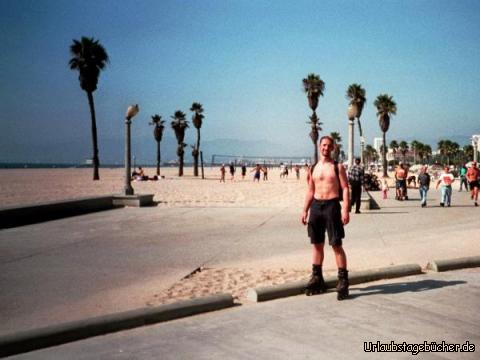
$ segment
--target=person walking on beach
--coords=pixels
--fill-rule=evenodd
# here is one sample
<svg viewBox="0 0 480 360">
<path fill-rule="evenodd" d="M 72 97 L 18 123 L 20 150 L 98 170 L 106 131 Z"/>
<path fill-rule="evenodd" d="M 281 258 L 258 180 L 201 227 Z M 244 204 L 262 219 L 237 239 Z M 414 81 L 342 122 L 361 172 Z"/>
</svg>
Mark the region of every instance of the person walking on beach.
<svg viewBox="0 0 480 360">
<path fill-rule="evenodd" d="M 406 186 L 406 182 L 407 172 L 402 162 L 400 162 L 398 167 L 397 167 L 395 171 L 396 189 L 396 200 L 403 200 L 405 196 Z"/>
<path fill-rule="evenodd" d="M 344 167 L 332 159 L 331 153 L 334 148 L 334 140 L 329 136 L 325 136 L 320 139 L 319 147 L 320 153 L 320 160 L 310 170 L 308 181 L 308 187 L 301 216 L 301 223 L 307 225 L 308 233 L 312 246 L 312 274 L 305 290 L 307 296 L 324 292 L 326 288 L 322 273 L 322 266 L 324 257 L 325 230 L 328 234 L 329 242 L 335 254 L 335 258 L 338 269 L 337 299 L 342 300 L 349 296 L 349 286 L 346 255 L 342 245 L 342 240 L 345 235 L 344 228 L 349 222 L 349 192 L 347 176 Z M 342 199 L 344 204 L 339 204 Z"/>
<path fill-rule="evenodd" d="M 389 190 L 388 182 L 386 178 L 383 178 L 381 182 L 382 197 L 383 199 L 387 199 L 388 190 Z"/>
<path fill-rule="evenodd" d="M 260 175 L 262 171 L 262 169 L 260 165 L 258 164 L 256 164 L 255 168 L 250 171 L 250 172 L 254 172 L 254 179 L 252 180 L 259 182 L 260 180 Z"/>
<path fill-rule="evenodd" d="M 244 180 L 244 179 L 246 175 L 246 171 L 247 169 L 245 164 L 243 163 L 241 167 L 242 180 Z"/>
<path fill-rule="evenodd" d="M 268 181 L 268 168 L 266 165 L 262 167 L 263 175 L 263 179 L 264 181 Z"/>
<path fill-rule="evenodd" d="M 225 168 L 225 164 L 222 164 L 220 170 L 221 175 L 220 182 L 225 182 L 225 172 L 226 172 Z"/>
<path fill-rule="evenodd" d="M 421 168 L 420 173 L 418 176 L 419 190 L 421 198 L 421 207 L 426 207 L 427 205 L 427 195 L 430 185 L 431 178 L 427 171 L 429 167 L 425 165 Z"/>
<path fill-rule="evenodd" d="M 300 167 L 297 163 L 294 167 L 295 173 L 296 175 L 296 179 L 299 180 L 300 178 Z"/>
<path fill-rule="evenodd" d="M 460 186 L 459 190 L 461 193 L 462 189 L 462 186 L 464 186 L 466 191 L 468 191 L 468 185 L 466 176 L 467 170 L 466 164 L 464 163 L 459 170 L 460 180 Z"/>
<path fill-rule="evenodd" d="M 229 171 L 231 176 L 230 180 L 233 181 L 234 179 L 235 169 L 234 164 L 232 161 L 229 166 Z"/>
<path fill-rule="evenodd" d="M 356 158 L 353 166 L 349 169 L 348 176 L 348 180 L 350 185 L 351 191 L 351 202 L 349 212 L 351 209 L 355 204 L 355 213 L 358 214 L 360 213 L 361 197 L 362 192 L 362 188 L 364 188 L 364 170 L 360 163 L 360 158 Z"/>
<path fill-rule="evenodd" d="M 477 163 L 476 162 L 472 162 L 470 167 L 466 173 L 467 180 L 469 181 L 470 191 L 471 189 L 471 197 L 473 201 L 474 199 L 474 206 L 478 207 L 478 194 L 480 175 L 480 171 L 477 167 Z"/>
<path fill-rule="evenodd" d="M 436 185 L 436 189 L 438 189 L 438 187 L 441 183 L 441 199 L 440 206 L 443 207 L 445 206 L 445 203 L 449 208 L 451 205 L 452 185 L 455 179 L 452 173 L 450 173 L 450 169 L 449 166 L 445 166 L 444 169 L 444 173 L 440 175 L 440 177 Z"/>
</svg>

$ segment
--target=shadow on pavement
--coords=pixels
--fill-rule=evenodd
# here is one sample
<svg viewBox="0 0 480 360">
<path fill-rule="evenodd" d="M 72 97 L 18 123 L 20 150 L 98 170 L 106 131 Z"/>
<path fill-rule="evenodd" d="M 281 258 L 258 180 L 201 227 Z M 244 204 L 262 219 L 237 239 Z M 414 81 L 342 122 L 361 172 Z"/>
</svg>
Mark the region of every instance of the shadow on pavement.
<svg viewBox="0 0 480 360">
<path fill-rule="evenodd" d="M 405 282 L 389 284 L 376 285 L 370 286 L 363 288 L 352 288 L 351 290 L 359 291 L 362 293 L 355 293 L 350 295 L 350 298 L 353 299 L 358 297 L 382 294 L 397 294 L 407 292 L 418 292 L 436 289 L 445 287 L 450 286 L 454 286 L 462 284 L 466 284 L 466 281 L 451 281 L 429 280 L 423 280 L 415 282 Z"/>
</svg>

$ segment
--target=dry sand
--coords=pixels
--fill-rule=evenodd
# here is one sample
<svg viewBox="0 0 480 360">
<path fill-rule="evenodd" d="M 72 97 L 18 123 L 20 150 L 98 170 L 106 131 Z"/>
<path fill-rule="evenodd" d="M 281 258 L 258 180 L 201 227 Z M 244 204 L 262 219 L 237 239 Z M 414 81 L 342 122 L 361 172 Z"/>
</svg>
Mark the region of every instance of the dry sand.
<svg viewBox="0 0 480 360">
<path fill-rule="evenodd" d="M 290 174 L 288 179 L 280 179 L 278 169 L 274 169 L 269 172 L 269 180 L 258 183 L 253 183 L 253 173 L 247 172 L 247 176 L 242 180 L 238 167 L 234 182 L 230 180 L 229 173 L 225 183 L 219 183 L 220 173 L 218 167 L 205 168 L 205 180 L 193 176 L 193 169 L 187 167 L 184 171 L 185 177 L 177 177 L 178 168 L 161 168 L 161 175 L 166 177 L 157 181 L 133 181 L 132 185 L 136 193 L 151 193 L 155 194 L 154 200 L 158 202 L 159 206 L 178 207 L 269 207 L 302 206 L 305 188 L 305 172 L 301 169 L 301 180 L 297 181 L 294 174 Z M 44 202 L 121 193 L 124 187 L 124 169 L 102 169 L 100 171 L 100 181 L 92 181 L 92 169 L 0 169 L 0 207 L 15 206 Z M 151 177 L 155 174 L 155 168 L 145 168 L 145 173 Z"/>
</svg>

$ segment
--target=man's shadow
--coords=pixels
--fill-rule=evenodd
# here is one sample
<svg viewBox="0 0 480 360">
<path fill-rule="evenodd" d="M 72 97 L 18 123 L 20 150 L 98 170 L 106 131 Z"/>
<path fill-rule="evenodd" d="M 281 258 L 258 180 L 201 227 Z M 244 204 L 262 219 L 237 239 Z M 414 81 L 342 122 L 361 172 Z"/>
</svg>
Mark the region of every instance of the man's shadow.
<svg viewBox="0 0 480 360">
<path fill-rule="evenodd" d="M 390 284 L 374 285 L 363 288 L 350 288 L 356 292 L 350 295 L 349 298 L 355 298 L 365 296 L 384 294 L 396 294 L 408 292 L 418 292 L 436 289 L 450 286 L 454 286 L 462 284 L 466 284 L 466 281 L 453 281 L 431 280 L 422 280 L 415 282 L 402 282 Z M 361 293 L 357 293 L 358 290 Z"/>
</svg>

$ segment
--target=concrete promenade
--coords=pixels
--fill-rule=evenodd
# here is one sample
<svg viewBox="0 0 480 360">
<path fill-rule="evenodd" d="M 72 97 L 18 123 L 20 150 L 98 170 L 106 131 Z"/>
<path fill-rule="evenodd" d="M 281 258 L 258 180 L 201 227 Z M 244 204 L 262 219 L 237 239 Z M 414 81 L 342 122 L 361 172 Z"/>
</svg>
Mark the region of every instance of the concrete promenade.
<svg viewBox="0 0 480 360">
<path fill-rule="evenodd" d="M 249 268 L 281 267 L 287 269 L 310 267 L 310 248 L 304 227 L 299 224 L 299 208 L 159 208 L 125 208 L 9 229 L 0 231 L 0 315 L 2 319 L 0 335 L 96 316 L 144 307 L 148 298 L 157 291 L 168 287 L 201 266 Z M 480 208 L 475 208 L 467 193 L 454 191 L 451 208 L 439 208 L 439 192 L 431 189 L 429 207 L 421 209 L 417 190 L 410 189 L 410 201 L 381 200 L 380 193 L 372 193 L 382 209 L 352 215 L 351 222 L 346 228 L 345 248 L 348 254 L 350 270 L 359 270 L 418 262 L 423 268 L 429 261 L 479 255 Z M 462 272 L 459 281 L 475 284 L 478 298 L 478 271 Z M 327 249 L 325 271 L 333 273 L 335 269 L 332 252 Z M 296 297 L 282 300 L 288 302 L 288 307 L 314 300 Z M 242 306 L 232 311 L 239 314 L 261 304 Z M 480 310 L 476 301 L 467 306 Z M 328 294 L 324 297 L 335 303 L 333 295 Z M 360 291 L 370 285 L 356 285 Z M 387 299 L 391 293 L 380 291 Z M 439 286 L 447 291 L 451 286 Z M 190 320 L 176 320 L 173 324 Z"/>
<path fill-rule="evenodd" d="M 370 359 L 374 358 L 409 359 L 421 348 L 417 344 L 456 344 L 475 347 L 475 352 L 423 352 L 417 355 L 422 359 L 477 359 L 480 345 L 480 312 L 478 299 L 480 295 L 480 268 L 434 273 L 353 286 L 350 299 L 338 303 L 334 292 L 310 297 L 298 296 L 204 314 L 160 324 L 93 338 L 15 356 L 11 359 L 49 360 L 54 359 L 150 359 L 181 360 L 196 359 L 214 360 L 227 359 L 293 360 L 316 359 Z M 387 353 L 368 352 L 376 343 L 406 345 L 405 352 Z"/>
</svg>

